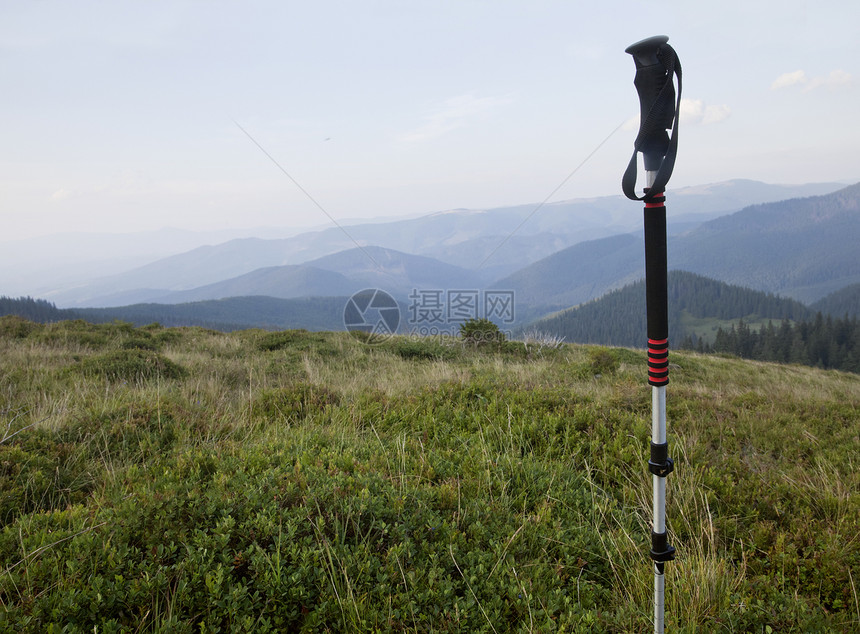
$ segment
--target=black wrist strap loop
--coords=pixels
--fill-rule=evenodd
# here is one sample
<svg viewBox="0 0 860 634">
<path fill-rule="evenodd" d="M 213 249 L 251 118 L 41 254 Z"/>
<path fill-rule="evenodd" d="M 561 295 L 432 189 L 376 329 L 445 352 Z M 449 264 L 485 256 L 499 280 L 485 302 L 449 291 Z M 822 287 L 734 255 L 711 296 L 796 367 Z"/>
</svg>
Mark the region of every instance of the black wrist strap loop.
<svg viewBox="0 0 860 634">
<path fill-rule="evenodd" d="M 657 54 L 666 71 L 665 81 L 647 116 L 640 123 L 640 130 L 635 142 L 633 153 L 622 179 L 622 190 L 629 199 L 650 202 L 658 192 L 662 193 L 672 174 L 677 153 L 682 81 L 682 71 L 680 62 L 673 48 L 667 44 L 662 44 Z M 678 88 L 672 123 L 672 131 L 665 154 L 650 189 L 655 194 L 649 197 L 648 193 L 641 197 L 636 196 L 637 164 L 637 155 L 648 142 L 656 135 L 665 135 L 662 120 L 665 113 L 666 101 L 671 99 L 674 89 L 672 80 L 673 76 L 677 77 Z"/>
</svg>

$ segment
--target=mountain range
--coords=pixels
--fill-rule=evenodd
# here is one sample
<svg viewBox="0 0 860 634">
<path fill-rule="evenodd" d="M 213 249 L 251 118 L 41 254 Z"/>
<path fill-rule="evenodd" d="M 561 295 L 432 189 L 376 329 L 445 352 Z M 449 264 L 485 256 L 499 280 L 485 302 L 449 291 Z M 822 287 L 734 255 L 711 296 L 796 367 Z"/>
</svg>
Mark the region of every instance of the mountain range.
<svg viewBox="0 0 860 634">
<path fill-rule="evenodd" d="M 620 317 L 628 325 L 641 318 L 638 298 L 644 266 L 640 205 L 612 197 L 535 206 L 508 207 L 491 210 L 457 210 L 388 223 L 369 223 L 275 239 L 248 237 L 196 248 L 47 296 L 57 304 L 74 308 L 74 316 L 99 321 L 121 318 L 135 323 L 192 324 L 230 330 L 243 327 L 334 329 L 343 328 L 343 308 L 349 296 L 365 288 L 381 288 L 395 297 L 404 316 L 416 307 L 408 303 L 416 294 L 427 293 L 450 303 L 457 292 L 477 306 L 492 292 L 508 293 L 516 302 L 505 329 L 520 327 L 529 323 L 564 336 L 590 337 L 588 328 L 611 329 L 610 341 L 635 346 L 638 340 L 615 341 Z M 759 317 L 795 319 L 815 301 L 829 315 L 855 314 L 860 290 L 860 184 L 834 189 L 829 183 L 788 189 L 746 181 L 734 181 L 669 193 L 669 268 L 690 272 L 672 274 L 686 302 L 700 296 L 736 297 L 739 291 L 722 289 L 721 282 L 756 290 L 775 300 L 762 303 L 769 311 L 753 311 Z M 707 321 L 748 317 L 754 313 L 717 314 L 711 301 L 712 314 L 676 306 L 676 339 Z M 753 204 L 727 214 L 720 210 L 747 200 L 819 189 L 830 193 Z M 571 323 L 589 323 L 585 331 Z"/>
<path fill-rule="evenodd" d="M 845 286 L 860 283 L 860 183 L 829 194 L 751 206 L 735 213 L 711 220 L 670 239 L 668 245 L 668 269 L 681 269 L 729 283 L 787 296 L 809 304 Z M 495 283 L 497 287 L 515 290 L 518 303 L 549 312 L 579 304 L 635 281 L 644 274 L 644 244 L 640 234 L 626 234 L 578 244 L 553 254 Z"/>
<path fill-rule="evenodd" d="M 458 287 L 496 286 L 514 273 L 562 250 L 601 238 L 618 241 L 617 235 L 640 230 L 641 216 L 636 205 L 619 196 L 479 210 L 453 210 L 405 220 L 367 223 L 304 233 L 293 237 L 270 239 L 248 237 L 200 247 L 155 260 L 143 266 L 64 287 L 33 289 L 33 294 L 48 298 L 62 306 L 111 306 L 142 302 L 176 302 L 223 297 L 239 292 L 244 284 L 250 284 L 243 294 L 258 293 L 279 297 L 340 294 L 345 290 L 344 279 L 300 268 L 263 271 L 277 266 L 308 267 L 339 274 L 351 282 L 353 292 L 363 284 L 374 284 L 397 293 L 409 288 L 446 284 L 455 276 Z M 796 186 L 783 186 L 739 180 L 674 191 L 669 206 L 669 232 L 676 235 L 750 204 L 834 191 L 842 186 L 831 183 Z M 575 299 L 592 297 L 607 285 L 579 282 L 580 292 L 570 296 Z M 385 249 L 388 253 L 358 261 L 355 254 L 369 255 L 370 247 Z M 329 256 L 352 250 L 354 255 L 325 260 Z M 607 245 L 590 245 L 585 249 L 605 249 Z M 549 303 L 569 300 L 557 297 Z M 637 257 L 629 256 L 631 266 Z"/>
<path fill-rule="evenodd" d="M 118 320 L 141 326 L 157 322 L 164 326 L 199 326 L 226 331 L 256 327 L 271 329 L 343 330 L 348 297 L 307 297 L 286 299 L 261 296 L 242 296 L 175 304 L 145 303 L 109 308 L 61 309 L 43 299 L 0 297 L 0 316 L 11 315 L 42 323 L 81 318 L 98 324 Z M 762 326 L 769 322 L 812 320 L 819 312 L 834 318 L 856 319 L 860 314 L 860 284 L 835 292 L 809 306 L 792 299 L 721 282 L 683 271 L 670 271 L 668 275 L 670 340 L 677 345 L 687 338 L 713 343 L 718 327 L 728 328 L 739 319 L 754 326 Z M 640 346 L 645 336 L 645 296 L 644 281 L 640 280 L 584 304 L 543 317 L 514 330 L 514 336 L 535 333 L 563 337 L 565 341 L 615 345 Z M 409 322 L 411 305 L 399 301 L 401 333 L 414 331 Z M 0 326 L 1 332 L 15 331 L 19 326 L 13 321 Z"/>
</svg>

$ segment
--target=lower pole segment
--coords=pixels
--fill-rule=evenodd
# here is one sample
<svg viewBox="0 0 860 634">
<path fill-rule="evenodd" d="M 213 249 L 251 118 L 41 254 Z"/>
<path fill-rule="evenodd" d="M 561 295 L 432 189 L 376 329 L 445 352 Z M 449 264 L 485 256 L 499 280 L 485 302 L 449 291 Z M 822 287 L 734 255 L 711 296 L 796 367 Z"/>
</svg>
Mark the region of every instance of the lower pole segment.
<svg viewBox="0 0 860 634">
<path fill-rule="evenodd" d="M 654 630 L 655 634 L 663 634 L 664 630 L 664 608 L 665 578 L 663 572 L 663 563 L 656 563 L 654 567 Z"/>
</svg>

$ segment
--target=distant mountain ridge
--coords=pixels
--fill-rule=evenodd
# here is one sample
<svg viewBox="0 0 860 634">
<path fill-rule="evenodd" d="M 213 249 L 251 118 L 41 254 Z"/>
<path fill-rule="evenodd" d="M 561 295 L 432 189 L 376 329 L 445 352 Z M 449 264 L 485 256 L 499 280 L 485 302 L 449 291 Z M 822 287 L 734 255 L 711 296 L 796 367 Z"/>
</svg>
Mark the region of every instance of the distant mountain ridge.
<svg viewBox="0 0 860 634">
<path fill-rule="evenodd" d="M 282 266 L 261 268 L 237 277 L 188 290 L 170 292 L 150 301 L 157 303 L 175 304 L 243 296 L 266 296 L 281 299 L 330 296 L 348 296 L 355 291 L 355 283 L 340 273 L 306 265 L 286 265 Z"/>
<path fill-rule="evenodd" d="M 95 322 L 109 322 L 116 319 L 129 322 L 139 326 L 157 322 L 165 326 L 198 326 L 225 331 L 252 328 L 260 328 L 277 330 L 301 328 L 308 330 L 343 330 L 343 311 L 347 297 L 314 297 L 283 299 L 270 297 L 246 296 L 169 305 L 149 303 L 110 308 L 72 309 L 79 318 Z"/>
<path fill-rule="evenodd" d="M 561 249 L 589 240 L 637 230 L 641 222 L 635 207 L 621 195 L 550 203 L 522 205 L 485 210 L 458 210 L 391 222 L 348 225 L 345 232 L 337 228 L 313 231 L 282 239 L 243 238 L 211 246 L 203 246 L 138 267 L 70 288 L 57 288 L 38 293 L 63 306 L 105 306 L 117 302 L 151 301 L 159 293 L 186 291 L 232 279 L 259 269 L 277 266 L 310 264 L 315 260 L 342 251 L 373 246 L 436 259 L 467 270 L 483 284 L 502 278 Z M 831 183 L 794 186 L 781 186 L 740 180 L 692 188 L 683 188 L 673 192 L 669 208 L 669 232 L 686 230 L 706 220 L 737 210 L 746 204 L 836 190 L 840 185 Z"/>
<path fill-rule="evenodd" d="M 755 205 L 732 214 L 703 223 L 693 230 L 671 238 L 668 245 L 668 268 L 686 270 L 726 282 L 793 297 L 804 302 L 812 302 L 847 285 L 860 282 L 860 259 L 857 246 L 860 242 L 860 183 L 826 195 Z M 545 307 L 548 311 L 582 303 L 638 279 L 644 274 L 644 248 L 641 234 L 637 233 L 581 243 L 558 252 L 494 283 L 496 287 L 516 290 L 518 302 Z"/>
<path fill-rule="evenodd" d="M 220 299 L 239 296 L 266 296 L 284 299 L 307 297 L 346 297 L 365 288 L 380 288 L 404 300 L 413 289 L 483 288 L 484 283 L 474 272 L 427 257 L 418 256 L 373 246 L 345 250 L 301 265 L 289 265 L 260 268 L 236 277 L 186 290 L 172 291 L 164 289 L 140 289 L 128 296 L 129 302 L 123 293 L 103 296 L 100 302 L 111 306 L 135 303 L 134 298 L 142 298 L 145 302 L 173 304 Z"/>
<path fill-rule="evenodd" d="M 860 242 L 860 183 L 827 195 L 757 205 L 731 215 L 708 222 L 677 240 L 671 265 L 729 282 L 790 296 L 805 302 L 811 302 L 849 284 L 860 282 L 860 259 L 857 246 Z"/>
<path fill-rule="evenodd" d="M 412 289 L 448 289 L 455 288 L 478 289 L 483 287 L 484 283 L 480 276 L 471 270 L 446 263 L 434 258 L 406 253 L 391 249 L 371 246 L 346 250 L 311 261 L 308 265 L 331 271 L 336 271 L 366 287 L 383 289 L 392 294 L 406 297 Z"/>
</svg>

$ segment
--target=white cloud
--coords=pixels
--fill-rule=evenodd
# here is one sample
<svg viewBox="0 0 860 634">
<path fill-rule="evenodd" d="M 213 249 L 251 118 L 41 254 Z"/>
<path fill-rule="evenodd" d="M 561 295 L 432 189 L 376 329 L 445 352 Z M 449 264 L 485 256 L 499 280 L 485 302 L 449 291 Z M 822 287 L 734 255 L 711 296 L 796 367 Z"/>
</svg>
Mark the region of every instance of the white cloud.
<svg viewBox="0 0 860 634">
<path fill-rule="evenodd" d="M 707 125 L 720 122 L 728 118 L 731 114 L 731 110 L 728 105 L 723 104 L 723 105 L 706 106 L 702 120 L 702 124 Z"/>
<path fill-rule="evenodd" d="M 680 104 L 681 118 L 681 122 L 688 124 L 701 122 L 704 116 L 705 107 L 703 100 L 682 99 Z"/>
<path fill-rule="evenodd" d="M 681 122 L 690 125 L 708 125 L 720 122 L 728 118 L 731 114 L 731 110 L 729 106 L 724 104 L 720 105 L 706 105 L 702 100 L 694 99 L 682 99 L 680 108 L 681 112 Z"/>
<path fill-rule="evenodd" d="M 424 123 L 399 137 L 399 141 L 412 142 L 418 142 L 436 138 L 465 125 L 468 119 L 505 104 L 510 103 L 511 97 L 476 97 L 470 94 L 450 98 L 444 102 L 438 110 L 424 117 Z"/>
<path fill-rule="evenodd" d="M 852 83 L 852 76 L 847 72 L 840 70 L 833 70 L 825 77 L 816 77 L 811 80 L 804 90 L 808 91 L 822 86 L 830 88 L 833 88 L 847 85 Z"/>
<path fill-rule="evenodd" d="M 850 73 L 838 69 L 832 71 L 826 76 L 815 77 L 809 78 L 804 71 L 800 70 L 780 75 L 771 85 L 771 90 L 778 90 L 784 88 L 795 86 L 803 86 L 804 93 L 821 87 L 834 88 L 848 85 L 853 83 L 853 78 Z"/>
<path fill-rule="evenodd" d="M 808 80 L 805 71 L 801 70 L 782 74 L 777 79 L 772 82 L 771 87 L 772 90 L 777 90 L 799 84 L 805 84 Z"/>
</svg>

